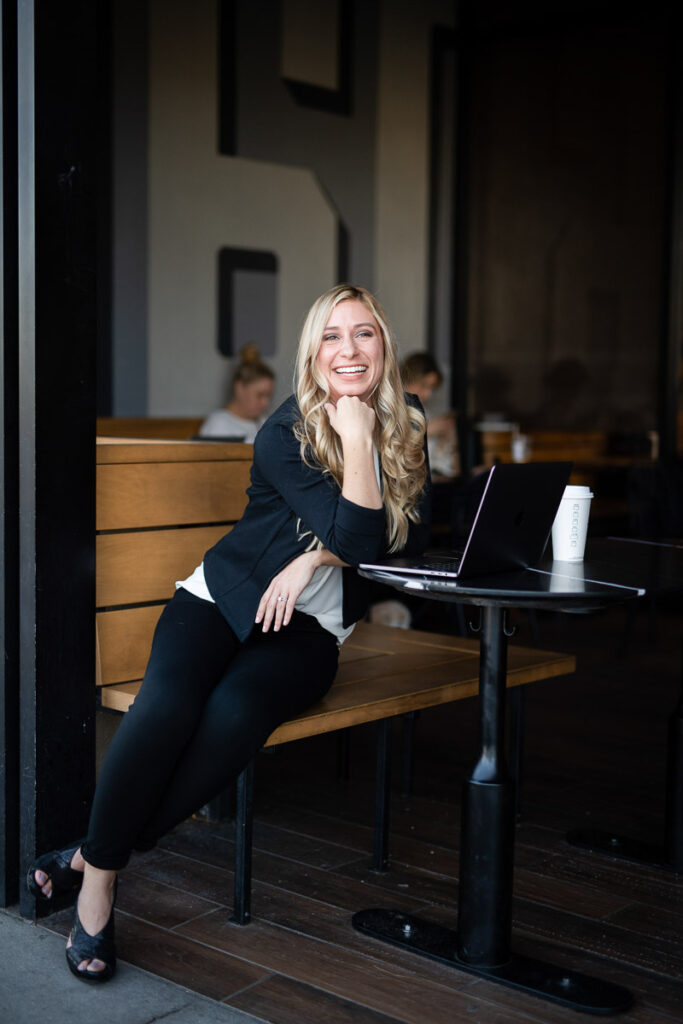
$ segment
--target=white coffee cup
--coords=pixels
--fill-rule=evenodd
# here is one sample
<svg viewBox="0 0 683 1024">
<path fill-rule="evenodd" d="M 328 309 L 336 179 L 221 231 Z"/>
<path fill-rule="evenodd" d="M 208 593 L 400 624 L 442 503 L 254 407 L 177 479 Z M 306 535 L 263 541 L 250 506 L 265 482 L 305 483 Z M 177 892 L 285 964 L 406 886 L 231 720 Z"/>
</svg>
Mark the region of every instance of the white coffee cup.
<svg viewBox="0 0 683 1024">
<path fill-rule="evenodd" d="M 551 568 L 550 587 L 550 592 L 560 592 L 564 593 L 583 592 L 585 583 L 584 573 L 585 569 L 583 564 L 575 561 L 569 565 L 567 560 L 559 561 L 554 560 Z"/>
<path fill-rule="evenodd" d="M 591 501 L 594 496 L 588 486 L 568 485 L 565 489 L 552 528 L 552 541 L 553 559 L 559 561 L 583 561 Z"/>
<path fill-rule="evenodd" d="M 526 461 L 530 455 L 531 449 L 531 440 L 528 435 L 520 434 L 515 434 L 511 440 L 511 448 L 512 460 L 517 463 Z"/>
</svg>

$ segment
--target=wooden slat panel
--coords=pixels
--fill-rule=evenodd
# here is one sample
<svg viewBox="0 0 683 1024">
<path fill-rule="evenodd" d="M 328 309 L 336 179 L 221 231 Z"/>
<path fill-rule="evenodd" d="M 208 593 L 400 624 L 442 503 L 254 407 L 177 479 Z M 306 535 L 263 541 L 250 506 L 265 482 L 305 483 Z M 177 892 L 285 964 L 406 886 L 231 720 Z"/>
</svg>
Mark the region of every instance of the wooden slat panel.
<svg viewBox="0 0 683 1024">
<path fill-rule="evenodd" d="M 164 605 L 153 605 L 148 607 L 101 612 L 96 617 L 98 639 L 99 663 L 98 684 L 103 685 L 140 679 L 144 674 L 152 642 L 154 629 Z"/>
<path fill-rule="evenodd" d="M 462 651 L 469 653 L 479 650 L 479 640 L 429 632 L 413 629 L 405 630 L 375 623 L 359 622 L 351 635 L 342 648 L 342 659 L 347 648 L 362 649 L 367 648 L 394 653 L 404 652 L 407 648 L 428 647 Z"/>
<path fill-rule="evenodd" d="M 407 651 L 398 655 L 378 655 L 373 658 L 340 664 L 335 680 L 335 687 L 373 679 L 390 672 L 393 676 L 406 675 L 410 677 L 413 687 L 418 688 L 423 686 L 428 678 L 432 678 L 437 667 L 444 664 L 451 665 L 458 661 L 474 658 L 478 663 L 478 656 L 469 655 L 462 653 L 423 649 L 417 652 Z"/>
<path fill-rule="evenodd" d="M 153 417 L 97 417 L 97 436 L 172 439 L 188 439 L 198 433 L 203 421 L 203 417 L 175 417 L 171 418 Z"/>
<path fill-rule="evenodd" d="M 222 462 L 160 463 L 133 465 L 99 465 L 97 469 L 97 530 L 131 529 L 143 527 L 234 521 L 239 519 L 246 505 L 246 489 L 249 483 L 249 463 L 232 463 L 228 466 Z"/>
<path fill-rule="evenodd" d="M 381 656 L 378 652 L 349 647 L 347 642 L 345 643 L 340 653 L 339 662 L 339 666 L 344 665 L 352 662 L 356 662 Z"/>
<path fill-rule="evenodd" d="M 104 534 L 98 536 L 96 542 L 97 569 L 96 580 L 96 602 L 98 607 L 167 600 L 173 595 L 175 581 L 186 578 L 202 560 L 204 552 L 232 528 L 221 525 L 213 527 L 200 527 L 184 529 Z"/>
<path fill-rule="evenodd" d="M 218 461 L 230 464 L 237 462 L 251 462 L 253 458 L 253 445 L 234 442 L 188 441 L 174 441 L 147 439 L 134 440 L 119 438 L 97 437 L 96 458 L 97 465 L 128 463 Z"/>
</svg>

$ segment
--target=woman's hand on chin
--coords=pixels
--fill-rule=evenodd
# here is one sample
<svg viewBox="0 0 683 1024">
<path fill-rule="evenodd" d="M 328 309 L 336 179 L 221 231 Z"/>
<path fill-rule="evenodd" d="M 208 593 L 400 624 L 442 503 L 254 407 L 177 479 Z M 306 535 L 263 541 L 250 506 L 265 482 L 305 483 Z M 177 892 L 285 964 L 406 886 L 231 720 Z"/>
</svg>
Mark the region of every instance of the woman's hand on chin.
<svg viewBox="0 0 683 1024">
<path fill-rule="evenodd" d="M 372 440 L 375 423 L 375 413 L 372 407 L 357 397 L 344 395 L 340 397 L 335 404 L 331 402 L 326 403 L 324 407 L 333 428 L 343 441 L 349 441 Z"/>
</svg>

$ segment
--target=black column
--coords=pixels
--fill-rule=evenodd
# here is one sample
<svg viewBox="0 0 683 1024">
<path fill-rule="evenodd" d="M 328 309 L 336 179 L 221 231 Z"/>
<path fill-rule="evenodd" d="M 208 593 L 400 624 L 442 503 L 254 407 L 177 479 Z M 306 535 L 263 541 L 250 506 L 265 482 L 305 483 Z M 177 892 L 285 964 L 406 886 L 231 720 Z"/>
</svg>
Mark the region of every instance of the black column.
<svg viewBox="0 0 683 1024">
<path fill-rule="evenodd" d="M 658 407 L 659 457 L 666 462 L 677 456 L 677 424 L 678 402 L 683 400 L 683 396 L 679 396 L 679 376 L 683 353 L 683 342 L 683 134 L 683 45 L 680 34 L 683 29 L 683 16 L 671 13 L 670 58 L 668 73 L 669 99 L 669 142 L 667 156 L 667 192 L 665 233 L 664 272 L 662 276 L 662 320 L 658 380 Z"/>
<path fill-rule="evenodd" d="M 0 674 L 0 905 L 5 906 L 17 900 L 18 832 L 18 619 L 16 602 L 18 574 L 18 532 L 17 475 L 18 471 L 17 392 L 17 283 L 16 270 L 17 220 L 16 216 L 17 134 L 16 107 L 16 11 L 13 5 L 3 4 L 0 30 L 2 35 L 0 88 L 2 95 L 1 118 L 2 160 L 0 178 L 0 236 L 2 240 L 2 275 L 0 279 L 0 330 L 1 334 L 0 377 L 0 430 L 2 434 L 2 447 L 0 455 L 0 503 L 2 527 L 0 533 L 0 633 L 3 653 L 3 665 Z"/>
<path fill-rule="evenodd" d="M 457 8 L 458 18 L 456 43 L 455 102 L 455 171 L 453 183 L 453 252 L 451 302 L 452 348 L 451 365 L 451 408 L 457 410 L 457 424 L 461 470 L 468 476 L 477 461 L 473 433 L 468 414 L 469 355 L 468 348 L 469 318 L 469 240 L 471 138 L 470 125 L 472 48 L 474 44 L 470 0 L 461 0 Z"/>
<path fill-rule="evenodd" d="M 108 121 L 108 108 L 98 73 L 97 20 L 102 7 L 91 0 L 70 0 L 56 4 L 47 0 L 16 2 L 17 104 L 17 162 L 16 199 L 18 222 L 16 253 L 18 314 L 16 336 L 5 340 L 17 350 L 19 574 L 16 598 L 19 617 L 19 880 L 36 854 L 82 834 L 94 783 L 95 746 L 94 725 L 94 531 L 95 470 L 94 465 L 96 315 L 97 179 L 100 140 Z M 25 916 L 34 913 L 33 901 L 20 884 L 20 907 Z"/>
</svg>

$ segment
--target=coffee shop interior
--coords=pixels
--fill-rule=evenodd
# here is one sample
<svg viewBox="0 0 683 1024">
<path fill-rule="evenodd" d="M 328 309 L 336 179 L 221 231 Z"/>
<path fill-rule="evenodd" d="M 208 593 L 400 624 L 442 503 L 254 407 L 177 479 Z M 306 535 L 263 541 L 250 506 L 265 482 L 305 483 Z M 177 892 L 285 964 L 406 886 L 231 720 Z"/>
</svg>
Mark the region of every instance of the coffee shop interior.
<svg viewBox="0 0 683 1024">
<path fill-rule="evenodd" d="M 34 857 L 83 835 L 98 766 L 129 702 L 134 670 L 124 666 L 105 679 L 106 622 L 159 609 L 172 593 L 132 591 L 127 578 L 104 582 L 114 532 L 138 543 L 125 568 L 137 580 L 172 521 L 138 522 L 134 496 L 116 523 L 104 508 L 123 493 L 111 476 L 136 465 L 149 480 L 159 467 L 218 467 L 244 496 L 251 446 L 196 440 L 206 414 L 223 406 L 241 349 L 253 343 L 274 374 L 273 410 L 291 393 L 293 363 L 303 316 L 314 299 L 340 280 L 358 282 L 378 296 L 395 332 L 401 357 L 425 351 L 438 363 L 442 382 L 425 404 L 427 417 L 450 424 L 448 441 L 435 460 L 432 547 L 449 548 L 468 529 L 487 469 L 495 464 L 571 461 L 571 481 L 592 493 L 584 564 L 606 543 L 659 560 L 631 583 L 647 593 L 574 615 L 551 607 L 512 610 L 509 664 L 544 665 L 559 651 L 563 670 L 530 669 L 509 701 L 506 734 L 516 781 L 512 943 L 516 951 L 629 989 L 621 1020 L 660 1024 L 683 1018 L 683 592 L 683 34 L 678 4 L 605 0 L 318 0 L 67 0 L 2 4 L 3 92 L 2 626 L 5 670 L 0 689 L 0 905 L 66 936 L 72 912 L 43 913 L 22 883 Z M 427 1024 L 460 1021 L 553 1024 L 577 1019 L 576 1009 L 364 935 L 350 921 L 364 906 L 402 909 L 449 928 L 457 927 L 462 788 L 480 744 L 475 690 L 466 699 L 396 706 L 383 737 L 392 736 L 387 871 L 372 861 L 378 723 L 369 716 L 263 749 L 254 762 L 251 921 L 232 922 L 237 813 L 232 792 L 202 809 L 125 869 L 116 906 L 119 959 L 271 1023 Z M 477 607 L 403 595 L 380 584 L 364 657 L 382 657 L 410 639 L 431 652 L 419 671 L 438 675 L 439 650 L 477 651 Z M 129 633 L 116 632 L 116 659 L 125 662 Z M 576 839 L 587 830 L 607 835 L 606 844 Z M 201 517 L 177 523 L 215 529 L 216 521 Z"/>
</svg>

